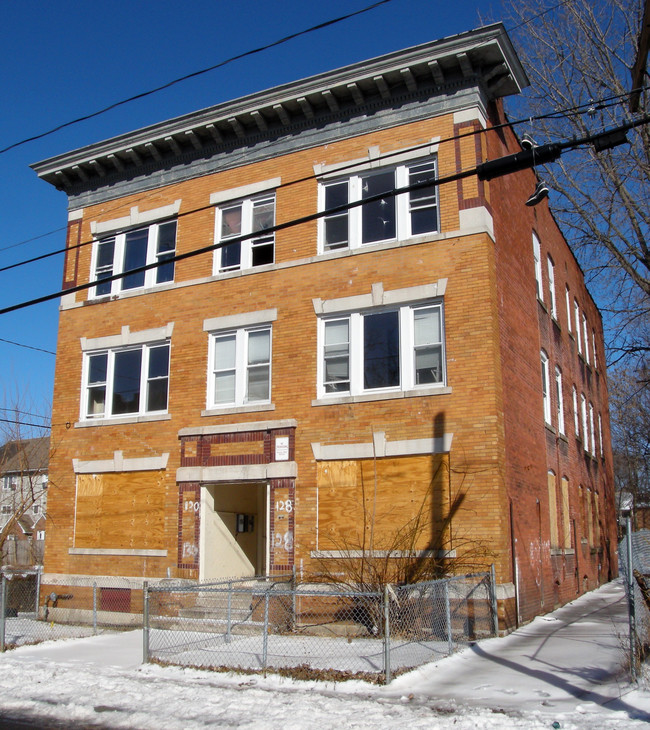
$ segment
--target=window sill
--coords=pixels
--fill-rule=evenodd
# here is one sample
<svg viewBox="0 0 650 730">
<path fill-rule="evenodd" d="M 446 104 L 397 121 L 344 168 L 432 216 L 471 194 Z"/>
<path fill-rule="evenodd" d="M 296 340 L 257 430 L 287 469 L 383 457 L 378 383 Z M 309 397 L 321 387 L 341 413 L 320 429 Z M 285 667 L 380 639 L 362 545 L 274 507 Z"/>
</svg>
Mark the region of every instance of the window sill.
<svg viewBox="0 0 650 730">
<path fill-rule="evenodd" d="M 312 400 L 311 406 L 320 406 L 389 400 L 416 397 L 423 397 L 452 394 L 452 388 L 448 386 L 441 386 L 434 388 L 422 388 L 406 391 L 396 391 L 376 393 L 368 393 L 351 396 L 324 397 Z"/>
<path fill-rule="evenodd" d="M 538 297 L 537 298 L 538 304 L 542 307 L 545 312 L 548 313 L 548 309 L 546 305 L 543 300 Z"/>
<path fill-rule="evenodd" d="M 275 404 L 270 403 L 268 404 L 251 404 L 239 406 L 233 406 L 221 408 L 215 408 L 203 410 L 201 413 L 201 417 L 206 417 L 242 413 L 267 411 L 271 411 L 275 410 Z"/>
<path fill-rule="evenodd" d="M 167 413 L 163 414 L 134 416 L 130 417 L 110 418 L 81 421 L 75 423 L 74 428 L 101 427 L 106 426 L 121 425 L 171 420 L 171 415 Z"/>
<path fill-rule="evenodd" d="M 557 436 L 558 440 L 560 440 L 568 444 L 568 438 L 565 433 L 560 432 Z"/>
<path fill-rule="evenodd" d="M 572 548 L 551 548 L 550 553 L 552 557 L 558 557 L 571 556 L 575 555 L 575 550 Z"/>
<path fill-rule="evenodd" d="M 561 326 L 556 316 L 551 315 L 551 319 L 553 324 L 558 331 L 561 332 L 562 330 Z"/>
<path fill-rule="evenodd" d="M 557 434 L 556 430 L 549 422 L 545 422 L 545 426 L 546 430 L 553 434 L 555 437 Z"/>
</svg>

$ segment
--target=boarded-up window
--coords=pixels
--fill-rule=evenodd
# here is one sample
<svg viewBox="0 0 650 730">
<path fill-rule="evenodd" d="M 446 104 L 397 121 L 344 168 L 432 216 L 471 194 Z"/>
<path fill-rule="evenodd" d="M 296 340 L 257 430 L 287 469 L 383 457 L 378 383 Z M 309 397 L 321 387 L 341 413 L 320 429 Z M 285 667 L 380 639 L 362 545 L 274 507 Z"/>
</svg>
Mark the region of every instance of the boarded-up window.
<svg viewBox="0 0 650 730">
<path fill-rule="evenodd" d="M 555 475 L 552 471 L 548 471 L 548 488 L 549 508 L 550 530 L 550 544 L 551 548 L 559 548 L 558 523 L 557 507 L 556 484 L 556 479 Z"/>
<path fill-rule="evenodd" d="M 562 524 L 563 534 L 562 547 L 566 549 L 571 548 L 571 524 L 570 515 L 569 492 L 569 482 L 564 476 L 561 481 L 562 511 Z"/>
<path fill-rule="evenodd" d="M 412 547 L 419 549 L 438 549 L 441 545 L 441 531 L 448 512 L 448 463 L 446 455 L 434 455 L 392 458 L 318 462 L 318 545 L 320 550 L 345 550 L 370 548 L 371 531 L 375 550 L 408 549 L 408 532 L 417 537 Z M 395 540 L 401 543 L 396 549 Z"/>
<path fill-rule="evenodd" d="M 76 514 L 75 525 L 75 548 L 145 549 L 163 549 L 164 505 L 164 472 L 158 471 L 92 474 L 81 474 L 77 476 Z"/>
</svg>

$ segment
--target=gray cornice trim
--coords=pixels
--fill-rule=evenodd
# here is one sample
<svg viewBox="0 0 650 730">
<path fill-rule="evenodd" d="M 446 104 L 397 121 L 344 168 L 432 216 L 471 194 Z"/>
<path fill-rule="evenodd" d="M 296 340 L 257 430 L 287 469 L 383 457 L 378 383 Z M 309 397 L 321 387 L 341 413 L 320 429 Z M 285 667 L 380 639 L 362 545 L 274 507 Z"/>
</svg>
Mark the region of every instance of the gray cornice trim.
<svg viewBox="0 0 650 730">
<path fill-rule="evenodd" d="M 450 453 L 454 433 L 447 433 L 441 438 L 434 438 L 412 439 L 390 442 L 385 439 L 385 432 L 374 432 L 372 442 L 362 443 L 336 444 L 324 445 L 316 442 L 311 444 L 314 459 L 318 461 L 331 461 L 364 459 L 444 453 Z"/>
<path fill-rule="evenodd" d="M 298 471 L 296 461 L 286 461 L 263 464 L 201 467 L 181 467 L 176 470 L 176 482 L 192 482 L 207 483 L 227 481 L 231 482 L 264 481 L 268 479 L 296 478 Z"/>
<path fill-rule="evenodd" d="M 495 24 L 482 28 L 385 55 L 227 102 L 163 122 L 36 163 L 32 167 L 38 175 L 58 188 L 74 193 L 110 185 L 111 180 L 133 178 L 146 166 L 163 171 L 189 160 L 210 156 L 220 149 L 250 145 L 251 140 L 269 139 L 298 127 L 322 129 L 324 119 L 343 120 L 358 115 L 370 100 L 376 108 L 401 108 L 407 102 L 444 94 L 449 86 L 482 87 L 488 100 L 517 92 L 529 83 L 503 25 Z"/>
</svg>

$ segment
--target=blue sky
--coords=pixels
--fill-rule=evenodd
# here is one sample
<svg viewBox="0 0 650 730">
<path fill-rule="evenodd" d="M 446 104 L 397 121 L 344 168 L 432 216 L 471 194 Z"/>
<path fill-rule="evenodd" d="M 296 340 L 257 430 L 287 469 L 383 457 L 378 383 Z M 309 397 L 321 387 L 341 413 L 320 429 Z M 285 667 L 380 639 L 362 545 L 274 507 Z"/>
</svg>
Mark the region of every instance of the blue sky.
<svg viewBox="0 0 650 730">
<path fill-rule="evenodd" d="M 216 0 L 193 0 L 189 2 L 122 0 L 84 2 L 64 0 L 48 3 L 30 0 L 6 1 L 2 5 L 0 36 L 2 47 L 0 148 L 159 85 L 331 19 L 368 7 L 374 0 L 332 0 L 324 4 L 302 0 L 220 2 Z M 28 164 L 113 136 L 253 92 L 417 44 L 459 33 L 484 24 L 480 18 L 499 18 L 499 3 L 467 0 L 445 3 L 432 0 L 393 0 L 369 12 L 232 64 L 0 155 L 0 268 L 65 247 L 67 197 L 36 177 Z M 55 352 L 57 339 L 58 301 L 52 301 L 0 316 L 0 407 L 18 407 L 25 412 L 48 413 L 54 381 L 54 355 L 5 343 L 9 340 Z M 0 308 L 60 290 L 63 259 L 60 255 L 0 273 Z"/>
</svg>

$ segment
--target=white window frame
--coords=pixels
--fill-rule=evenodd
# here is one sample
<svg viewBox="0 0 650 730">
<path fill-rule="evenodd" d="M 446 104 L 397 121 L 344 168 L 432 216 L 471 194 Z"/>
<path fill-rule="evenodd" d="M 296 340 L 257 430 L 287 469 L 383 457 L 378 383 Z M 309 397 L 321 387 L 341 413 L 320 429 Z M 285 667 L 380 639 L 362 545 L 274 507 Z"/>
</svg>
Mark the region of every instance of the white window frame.
<svg viewBox="0 0 650 730">
<path fill-rule="evenodd" d="M 261 324 L 248 327 L 233 328 L 211 331 L 209 335 L 208 360 L 207 410 L 212 410 L 251 405 L 263 405 L 271 403 L 271 397 L 273 346 L 272 324 Z M 227 401 L 215 401 L 216 389 L 215 383 L 217 370 L 215 366 L 216 350 L 218 339 L 235 336 L 235 363 L 233 368 L 235 377 L 234 398 Z M 255 365 L 249 364 L 248 360 L 249 338 L 252 333 L 268 332 L 269 338 L 269 351 L 268 362 Z M 249 370 L 255 368 L 268 367 L 268 398 L 249 398 L 247 392 L 248 376 Z"/>
<path fill-rule="evenodd" d="M 580 439 L 580 419 L 579 415 L 578 402 L 577 389 L 574 383 L 572 390 L 573 405 L 574 421 L 574 428 L 576 437 Z"/>
<path fill-rule="evenodd" d="M 549 361 L 547 353 L 542 349 L 540 353 L 541 363 L 541 369 L 542 389 L 543 403 L 544 419 L 547 424 L 551 424 L 551 400 L 550 391 L 549 368 Z"/>
<path fill-rule="evenodd" d="M 598 363 L 596 343 L 596 334 L 594 329 L 592 329 L 592 340 L 593 362 L 594 370 L 598 370 Z"/>
<path fill-rule="evenodd" d="M 36 533 L 36 540 L 39 541 L 44 541 L 45 539 L 45 530 L 38 530 Z"/>
<path fill-rule="evenodd" d="M 534 260 L 534 270 L 535 274 L 537 298 L 542 302 L 544 301 L 542 271 L 541 248 L 540 240 L 534 231 L 532 235 L 532 240 Z"/>
<path fill-rule="evenodd" d="M 584 451 L 589 451 L 589 431 L 588 427 L 587 404 L 586 398 L 584 394 L 585 393 L 581 393 L 581 398 L 580 402 L 581 414 L 582 427 L 583 435 L 583 447 Z"/>
<path fill-rule="evenodd" d="M 434 185 L 432 194 L 418 199 L 411 200 L 411 193 L 405 193 L 395 196 L 389 196 L 388 205 L 392 205 L 394 199 L 395 234 L 371 241 L 362 242 L 363 206 L 358 205 L 330 216 L 321 217 L 318 221 L 318 248 L 320 254 L 335 251 L 353 250 L 384 242 L 409 239 L 418 236 L 437 235 L 440 231 L 440 203 L 438 186 Z M 320 180 L 318 190 L 318 210 L 324 212 L 327 208 L 326 197 L 328 187 L 347 184 L 347 200 L 340 205 L 362 201 L 364 181 L 371 176 L 393 173 L 393 189 L 406 188 L 410 183 L 410 174 L 420 167 L 433 166 L 433 179 L 438 179 L 438 168 L 437 155 L 430 155 L 393 166 L 383 165 L 358 171 L 348 176 L 334 177 Z M 348 240 L 338 245 L 326 247 L 325 233 L 328 220 L 347 218 Z M 435 209 L 436 229 L 414 233 L 412 212 L 418 209 Z M 417 190 L 412 192 L 417 196 Z"/>
<path fill-rule="evenodd" d="M 557 321 L 557 304 L 555 278 L 555 266 L 552 258 L 549 253 L 547 257 L 548 279 L 550 312 L 552 317 Z"/>
<path fill-rule="evenodd" d="M 562 378 L 561 370 L 558 365 L 555 368 L 555 378 L 556 398 L 557 416 L 558 432 L 563 435 L 565 435 L 565 429 L 564 408 L 563 401 Z"/>
<path fill-rule="evenodd" d="M 125 273 L 125 276 L 91 288 L 91 298 L 98 298 L 122 294 L 160 286 L 174 282 L 175 274 L 175 262 L 141 272 L 137 275 L 143 277 L 143 283 L 136 286 L 124 286 L 128 276 L 125 266 L 126 240 L 131 235 L 147 231 L 147 247 L 144 265 L 150 265 L 173 257 L 176 253 L 176 248 L 178 228 L 176 218 L 158 221 L 147 226 L 131 228 L 96 237 L 93 243 L 92 264 L 92 278 L 95 282 L 100 279 L 102 273 L 112 276 Z M 172 224 L 175 226 L 174 233 L 174 247 L 159 251 L 159 246 L 161 229 Z M 113 241 L 113 255 L 111 265 L 99 265 L 100 248 L 105 245 L 109 245 Z M 171 276 L 160 280 L 161 272 L 168 271 L 171 266 Z"/>
<path fill-rule="evenodd" d="M 598 422 L 599 440 L 600 458 L 604 458 L 603 434 L 602 419 L 601 412 L 598 415 Z"/>
<path fill-rule="evenodd" d="M 580 312 L 580 308 L 577 299 L 574 298 L 575 331 L 577 344 L 578 353 L 582 355 L 582 342 L 581 331 Z"/>
<path fill-rule="evenodd" d="M 590 437 L 590 448 L 589 450 L 592 456 L 596 457 L 596 446 L 594 414 L 594 408 L 593 403 L 589 402 L 589 415 Z"/>
<path fill-rule="evenodd" d="M 584 348 L 584 357 L 588 365 L 590 363 L 589 352 L 589 343 L 587 318 L 583 311 L 582 316 L 582 325 Z"/>
<path fill-rule="evenodd" d="M 270 227 L 275 226 L 276 216 L 276 198 L 275 191 L 271 190 L 258 195 L 222 202 L 215 208 L 215 243 L 227 242 L 232 238 L 240 248 L 240 259 L 237 265 L 222 266 L 222 248 L 215 249 L 212 269 L 214 275 L 253 269 L 265 265 L 272 265 L 275 261 L 275 235 L 274 231 L 253 236 L 253 229 L 254 213 L 257 207 L 272 203 L 273 219 Z M 240 232 L 232 236 L 222 237 L 222 225 L 226 214 L 237 207 L 241 208 Z M 260 264 L 254 264 L 255 249 L 269 246 L 272 252 L 271 260 Z M 244 240 L 238 241 L 242 236 L 249 236 Z"/>
<path fill-rule="evenodd" d="M 570 290 L 567 284 L 565 288 L 566 306 L 567 322 L 568 332 L 572 333 L 573 328 L 572 327 L 572 316 L 571 303 Z"/>
<path fill-rule="evenodd" d="M 318 318 L 318 398 L 323 399 L 384 393 L 404 392 L 416 390 L 433 390 L 445 387 L 447 378 L 446 367 L 445 340 L 444 305 L 442 299 L 438 298 L 434 300 L 415 303 L 410 302 L 395 306 L 376 307 L 350 312 L 343 312 Z M 399 385 L 379 388 L 364 388 L 364 316 L 385 313 L 396 312 L 398 316 L 399 336 Z M 423 384 L 416 384 L 415 354 L 417 347 L 415 343 L 415 313 L 427 309 L 434 309 L 438 311 L 440 320 L 440 342 L 426 343 L 434 347 L 440 347 L 441 367 L 442 371 L 440 381 Z M 347 320 L 349 324 L 349 339 L 348 362 L 350 382 L 349 389 L 326 392 L 326 385 L 324 381 L 325 337 L 326 324 L 330 322 Z"/>
<path fill-rule="evenodd" d="M 168 412 L 170 385 L 170 365 L 171 345 L 169 339 L 137 345 L 84 351 L 80 411 L 80 420 L 86 422 L 109 421 L 113 419 L 127 419 L 156 414 L 164 414 Z M 113 413 L 113 397 L 115 386 L 115 357 L 121 354 L 136 351 L 141 351 L 139 390 L 139 407 L 137 411 L 118 413 Z M 163 380 L 167 381 L 167 401 L 164 409 L 148 410 L 147 405 L 150 382 Z M 167 346 L 168 351 L 167 376 L 161 376 L 149 377 L 149 366 L 151 350 Z M 106 355 L 106 380 L 89 383 L 91 357 Z M 104 412 L 95 414 L 89 413 L 89 403 L 90 391 L 93 387 L 100 388 L 104 387 Z"/>
</svg>

